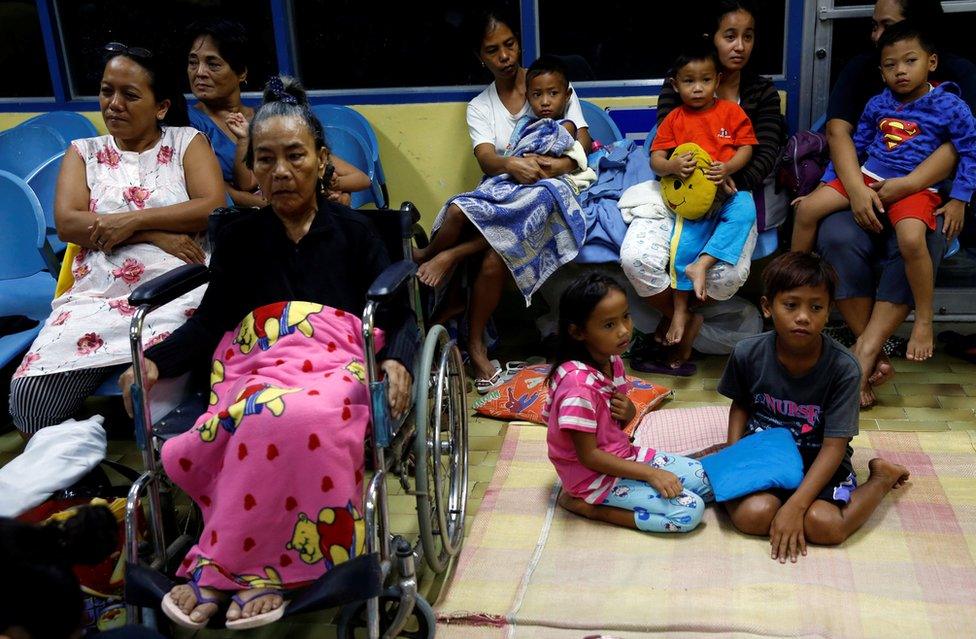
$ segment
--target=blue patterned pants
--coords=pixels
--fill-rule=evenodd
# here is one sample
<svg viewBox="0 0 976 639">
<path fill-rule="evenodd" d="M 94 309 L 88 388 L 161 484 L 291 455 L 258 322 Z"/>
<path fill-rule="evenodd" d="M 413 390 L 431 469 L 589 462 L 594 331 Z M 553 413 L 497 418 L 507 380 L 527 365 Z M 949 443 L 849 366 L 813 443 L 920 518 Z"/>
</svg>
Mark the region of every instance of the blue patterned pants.
<svg viewBox="0 0 976 639">
<path fill-rule="evenodd" d="M 611 492 L 601 504 L 633 511 L 637 528 L 647 532 L 687 532 L 695 528 L 701 520 L 706 502 L 713 501 L 712 489 L 701 465 L 697 460 L 658 451 L 648 464 L 675 474 L 684 486 L 682 493 L 671 499 L 662 498 L 654 487 L 643 481 L 622 478 L 618 480 Z"/>
</svg>

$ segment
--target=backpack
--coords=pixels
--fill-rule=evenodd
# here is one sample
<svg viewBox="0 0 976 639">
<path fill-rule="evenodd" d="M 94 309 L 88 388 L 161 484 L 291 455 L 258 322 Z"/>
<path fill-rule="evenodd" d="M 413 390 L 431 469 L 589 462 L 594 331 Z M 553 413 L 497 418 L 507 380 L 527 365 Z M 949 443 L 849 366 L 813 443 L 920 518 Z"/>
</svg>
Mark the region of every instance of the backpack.
<svg viewBox="0 0 976 639">
<path fill-rule="evenodd" d="M 829 152 L 826 136 L 822 133 L 810 131 L 802 131 L 790 136 L 779 160 L 778 183 L 789 192 L 791 199 L 808 194 L 816 188 L 829 162 Z"/>
</svg>

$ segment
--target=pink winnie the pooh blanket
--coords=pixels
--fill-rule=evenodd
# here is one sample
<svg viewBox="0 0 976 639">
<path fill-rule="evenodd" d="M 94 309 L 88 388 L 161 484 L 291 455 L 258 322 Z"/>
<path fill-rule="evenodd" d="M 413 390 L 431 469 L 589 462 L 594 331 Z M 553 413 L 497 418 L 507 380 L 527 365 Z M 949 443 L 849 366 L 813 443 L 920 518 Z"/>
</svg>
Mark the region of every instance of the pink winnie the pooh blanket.
<svg viewBox="0 0 976 639">
<path fill-rule="evenodd" d="M 362 552 L 364 541 L 362 513 L 364 442 L 369 413 L 360 319 L 344 311 L 317 304 L 297 301 L 266 305 L 247 315 L 235 331 L 226 334 L 217 347 L 212 365 L 210 405 L 190 431 L 165 443 L 161 455 L 167 474 L 200 506 L 205 524 L 200 540 L 189 552 L 179 572 L 203 586 L 226 590 L 263 587 L 286 588 L 316 579 L 333 566 Z"/>
</svg>

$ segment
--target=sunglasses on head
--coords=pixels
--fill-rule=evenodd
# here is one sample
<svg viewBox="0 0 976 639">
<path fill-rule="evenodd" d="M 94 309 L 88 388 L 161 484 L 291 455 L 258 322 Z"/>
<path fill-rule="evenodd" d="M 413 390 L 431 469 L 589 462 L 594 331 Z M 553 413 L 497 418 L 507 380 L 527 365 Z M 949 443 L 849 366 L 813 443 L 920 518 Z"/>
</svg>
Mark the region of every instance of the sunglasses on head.
<svg viewBox="0 0 976 639">
<path fill-rule="evenodd" d="M 125 55 L 133 57 L 146 58 L 152 58 L 153 56 L 151 51 L 142 47 L 129 47 L 122 43 L 118 42 L 110 42 L 104 46 L 104 51 L 110 54 Z"/>
</svg>

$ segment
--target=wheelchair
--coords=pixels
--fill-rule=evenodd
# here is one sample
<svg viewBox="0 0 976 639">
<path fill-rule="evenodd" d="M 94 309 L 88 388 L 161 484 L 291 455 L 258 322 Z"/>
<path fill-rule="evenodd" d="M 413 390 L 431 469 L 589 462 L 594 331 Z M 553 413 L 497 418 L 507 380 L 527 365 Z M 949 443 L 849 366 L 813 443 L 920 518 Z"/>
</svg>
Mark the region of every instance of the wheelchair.
<svg viewBox="0 0 976 639">
<path fill-rule="evenodd" d="M 338 637 L 434 637 L 436 620 L 432 609 L 418 591 L 417 565 L 422 561 L 436 574 L 444 573 L 462 548 L 467 495 L 468 434 L 465 378 L 460 351 L 443 326 L 433 325 L 427 331 L 411 252 L 414 241 L 423 246 L 427 240 L 418 224 L 419 215 L 411 203 L 406 203 L 398 210 L 361 211 L 371 217 L 393 261 L 370 287 L 362 320 L 371 414 L 372 444 L 367 447 L 367 460 L 372 460 L 373 476 L 366 486 L 363 515 L 366 533 L 364 553 L 336 566 L 306 588 L 284 593 L 290 600 L 284 616 L 342 606 L 338 621 Z M 174 532 L 173 517 L 164 506 L 176 489 L 164 475 L 157 455 L 166 440 L 191 429 L 197 416 L 205 412 L 208 392 L 196 392 L 154 426 L 145 389 L 142 330 L 145 317 L 155 309 L 207 282 L 210 275 L 204 265 L 184 265 L 135 289 L 128 301 L 136 309 L 129 334 L 135 377 L 132 392 L 136 441 L 146 469 L 129 490 L 125 517 L 126 545 L 125 597 L 128 623 L 156 626 L 159 603 L 174 584 L 170 576 L 198 535 Z M 413 407 L 399 420 L 393 418 L 387 406 L 387 382 L 380 379 L 372 341 L 376 310 L 398 295 L 408 295 L 424 343 L 413 371 Z M 416 544 L 390 530 L 387 479 L 396 476 L 407 491 L 415 494 L 420 534 Z M 213 238 L 218 227 L 240 211 L 218 208 L 210 217 L 210 233 Z M 140 524 L 148 531 L 140 540 Z"/>
</svg>

